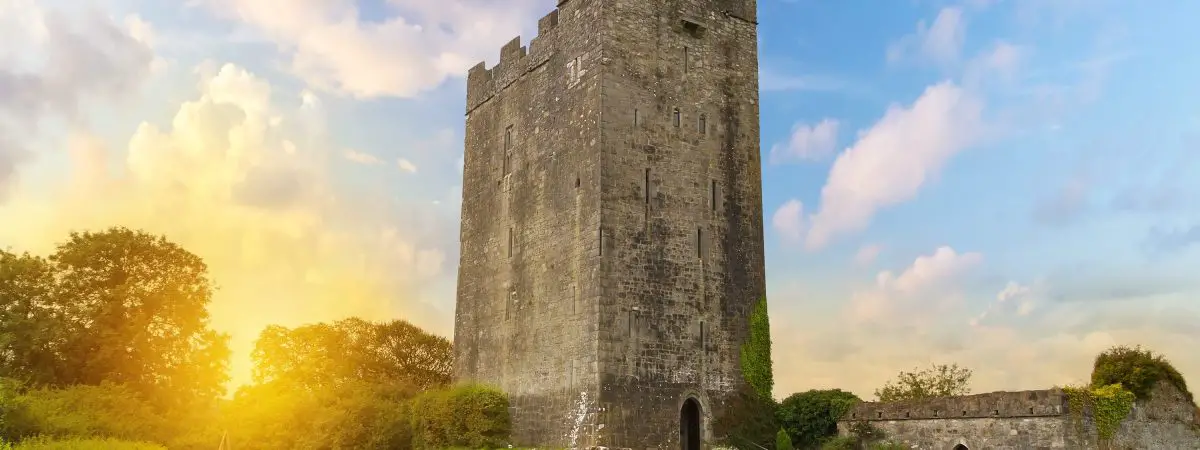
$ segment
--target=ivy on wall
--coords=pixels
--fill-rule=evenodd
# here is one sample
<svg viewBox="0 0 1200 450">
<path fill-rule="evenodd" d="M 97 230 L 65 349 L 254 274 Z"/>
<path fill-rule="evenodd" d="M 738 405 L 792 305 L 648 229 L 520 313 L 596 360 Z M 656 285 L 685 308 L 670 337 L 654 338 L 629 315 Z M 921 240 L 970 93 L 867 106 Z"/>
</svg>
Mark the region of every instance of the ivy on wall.
<svg viewBox="0 0 1200 450">
<path fill-rule="evenodd" d="M 1082 427 L 1082 420 L 1085 409 L 1090 409 L 1100 442 L 1108 442 L 1119 428 L 1122 421 L 1128 416 L 1136 399 L 1136 395 L 1119 384 L 1111 384 L 1106 386 L 1096 387 L 1066 387 L 1062 389 L 1067 396 L 1070 412 L 1079 427 Z"/>
<path fill-rule="evenodd" d="M 755 305 L 750 317 L 750 332 L 748 340 L 742 345 L 740 362 L 744 378 L 757 395 L 763 398 L 772 398 L 773 386 L 773 374 L 772 370 L 770 330 L 766 298 L 762 297 Z"/>
</svg>

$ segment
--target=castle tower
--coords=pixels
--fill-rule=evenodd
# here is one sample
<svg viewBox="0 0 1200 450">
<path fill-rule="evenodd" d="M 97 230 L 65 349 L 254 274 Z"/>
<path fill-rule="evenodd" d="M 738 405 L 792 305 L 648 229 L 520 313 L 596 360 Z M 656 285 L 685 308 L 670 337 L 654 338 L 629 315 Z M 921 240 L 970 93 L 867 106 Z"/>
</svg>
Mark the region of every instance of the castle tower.
<svg viewBox="0 0 1200 450">
<path fill-rule="evenodd" d="M 558 8 L 538 22 L 539 33 L 526 50 L 518 36 L 501 49 L 499 64 L 488 70 L 482 62 L 469 71 L 468 80 L 461 244 L 455 338 L 457 379 L 495 385 L 510 394 L 516 445 L 628 448 L 699 448 L 699 440 L 716 438 L 712 425 L 744 382 L 739 361 L 740 346 L 747 340 L 751 307 L 765 295 L 759 130 L 756 0 L 558 0 Z"/>
</svg>

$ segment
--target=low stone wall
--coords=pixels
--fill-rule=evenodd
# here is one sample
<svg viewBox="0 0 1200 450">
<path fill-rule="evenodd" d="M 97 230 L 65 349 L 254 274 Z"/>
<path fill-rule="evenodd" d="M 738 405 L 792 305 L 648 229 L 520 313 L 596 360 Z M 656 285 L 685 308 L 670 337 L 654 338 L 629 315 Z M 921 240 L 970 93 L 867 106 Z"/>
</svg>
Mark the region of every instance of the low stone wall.
<svg viewBox="0 0 1200 450">
<path fill-rule="evenodd" d="M 951 450 L 960 444 L 970 450 L 987 449 L 992 450 L 1099 449 L 1098 436 L 1090 411 L 1071 412 L 1065 393 L 1058 388 L 1038 391 L 1003 392 L 905 402 L 883 403 L 866 402 L 853 407 L 838 425 L 840 435 L 849 434 L 852 423 L 865 421 L 884 433 L 887 439 L 908 444 L 914 449 Z M 1178 390 L 1166 383 L 1161 383 L 1153 390 L 1150 399 L 1137 402 L 1112 438 L 1108 449 L 1163 449 L 1200 450 L 1200 427 L 1195 406 Z"/>
</svg>

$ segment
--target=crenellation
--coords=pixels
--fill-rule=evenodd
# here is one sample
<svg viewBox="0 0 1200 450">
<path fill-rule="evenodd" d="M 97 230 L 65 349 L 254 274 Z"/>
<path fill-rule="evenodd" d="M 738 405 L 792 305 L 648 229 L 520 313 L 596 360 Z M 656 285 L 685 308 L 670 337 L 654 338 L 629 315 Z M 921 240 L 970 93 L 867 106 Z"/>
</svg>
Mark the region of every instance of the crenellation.
<svg viewBox="0 0 1200 450">
<path fill-rule="evenodd" d="M 538 36 L 545 36 L 558 26 L 559 16 L 559 9 L 556 8 L 538 21 Z"/>
<path fill-rule="evenodd" d="M 1008 392 L 995 392 L 965 396 L 928 399 L 916 401 L 900 401 L 889 403 L 865 402 L 857 404 L 848 414 L 847 418 L 851 420 L 908 420 L 946 418 L 970 418 L 999 417 L 1003 418 L 1051 416 L 1061 415 L 1066 409 L 1066 396 L 1061 389 Z"/>
</svg>

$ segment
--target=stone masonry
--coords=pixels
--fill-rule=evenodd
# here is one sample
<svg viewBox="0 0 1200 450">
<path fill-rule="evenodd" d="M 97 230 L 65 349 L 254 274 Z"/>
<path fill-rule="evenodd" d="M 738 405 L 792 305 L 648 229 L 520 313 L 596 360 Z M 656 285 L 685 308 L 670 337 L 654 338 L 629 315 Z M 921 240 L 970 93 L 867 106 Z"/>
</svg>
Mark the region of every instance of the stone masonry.
<svg viewBox="0 0 1200 450">
<path fill-rule="evenodd" d="M 1059 389 L 1017 392 L 1001 392 L 909 402 L 883 403 L 861 403 L 851 410 L 839 424 L 839 432 L 847 434 L 853 422 L 865 420 L 884 432 L 886 439 L 901 442 L 913 449 L 946 450 L 1011 450 L 1080 449 L 1200 450 L 1200 426 L 1195 405 L 1173 386 L 1163 381 L 1154 390 L 1148 400 L 1136 402 L 1107 447 L 1099 446 L 1097 431 L 1089 410 L 1072 413 L 1066 395 Z"/>
<path fill-rule="evenodd" d="M 715 437 L 711 425 L 743 382 L 738 354 L 749 333 L 749 315 L 754 302 L 765 295 L 758 94 L 756 0 L 558 0 L 557 8 L 538 22 L 538 35 L 524 48 L 519 37 L 502 47 L 497 66 L 476 65 L 468 74 L 461 245 L 455 336 L 455 377 L 498 386 L 511 396 L 515 444 L 553 447 L 680 448 L 683 404 L 700 404 L 699 432 L 706 441 Z"/>
</svg>

